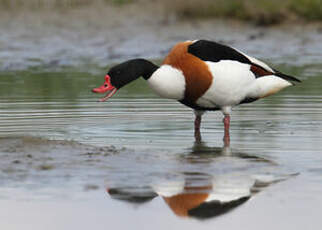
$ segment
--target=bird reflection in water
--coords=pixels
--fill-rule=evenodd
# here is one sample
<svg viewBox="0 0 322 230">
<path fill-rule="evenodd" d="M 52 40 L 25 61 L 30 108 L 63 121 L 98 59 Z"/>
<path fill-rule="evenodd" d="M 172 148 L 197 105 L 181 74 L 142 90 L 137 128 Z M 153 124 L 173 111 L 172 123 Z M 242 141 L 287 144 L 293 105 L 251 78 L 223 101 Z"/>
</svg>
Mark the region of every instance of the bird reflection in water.
<svg viewBox="0 0 322 230">
<path fill-rule="evenodd" d="M 267 178 L 235 172 L 229 175 L 222 173 L 219 175 L 212 175 L 208 172 L 189 171 L 181 172 L 183 180 L 172 180 L 168 178 L 164 181 L 135 187 L 113 187 L 106 189 L 111 198 L 137 204 L 137 205 L 152 201 L 156 197 L 161 197 L 176 216 L 183 217 L 191 217 L 199 219 L 205 219 L 215 217 L 229 212 L 248 201 L 255 194 L 271 184 L 287 179 L 289 176 L 276 178 L 272 177 Z M 180 156 L 178 160 L 183 161 L 187 164 L 191 164 L 203 162 L 208 165 L 223 158 L 232 160 L 241 159 L 249 160 L 253 162 L 259 162 L 271 165 L 276 165 L 274 162 L 257 156 L 253 156 L 241 153 L 234 153 L 229 146 L 225 145 L 223 148 L 215 147 L 208 147 L 197 141 L 190 153 Z"/>
<path fill-rule="evenodd" d="M 233 209 L 247 201 L 250 197 L 250 194 L 243 192 L 239 194 L 235 194 L 235 196 L 230 198 L 222 196 L 221 198 L 221 194 L 216 194 L 216 190 L 210 175 L 202 174 L 197 175 L 186 175 L 185 184 L 181 187 L 181 191 L 172 194 L 167 191 L 162 189 L 167 188 L 165 187 L 154 188 L 159 196 L 160 195 L 173 212 L 178 216 L 183 217 L 193 217 L 202 219 L 214 217 L 228 212 Z M 194 176 L 201 177 L 209 177 L 208 186 L 197 186 L 189 185 L 190 183 L 189 178 L 193 178 Z M 176 187 L 180 189 L 180 186 Z"/>
</svg>

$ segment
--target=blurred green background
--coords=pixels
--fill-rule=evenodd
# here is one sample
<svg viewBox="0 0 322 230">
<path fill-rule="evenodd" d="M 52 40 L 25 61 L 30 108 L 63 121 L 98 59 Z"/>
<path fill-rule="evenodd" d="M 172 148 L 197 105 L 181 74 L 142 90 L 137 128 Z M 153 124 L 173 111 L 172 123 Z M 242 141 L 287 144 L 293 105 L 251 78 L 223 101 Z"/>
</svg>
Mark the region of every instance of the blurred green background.
<svg viewBox="0 0 322 230">
<path fill-rule="evenodd" d="M 62 10 L 87 7 L 104 7 L 114 5 L 123 7 L 130 4 L 140 5 L 144 7 L 148 4 L 153 4 L 168 13 L 173 14 L 182 19 L 212 17 L 235 19 L 252 22 L 261 25 L 270 25 L 285 22 L 302 20 L 305 21 L 317 21 L 322 20 L 322 0 L 235 0 L 203 0 L 199 1 L 193 0 L 162 0 L 157 1 L 145 0 L 0 0 L 0 6 L 2 10 L 13 10 L 30 9 L 34 10 L 51 9 Z"/>
</svg>

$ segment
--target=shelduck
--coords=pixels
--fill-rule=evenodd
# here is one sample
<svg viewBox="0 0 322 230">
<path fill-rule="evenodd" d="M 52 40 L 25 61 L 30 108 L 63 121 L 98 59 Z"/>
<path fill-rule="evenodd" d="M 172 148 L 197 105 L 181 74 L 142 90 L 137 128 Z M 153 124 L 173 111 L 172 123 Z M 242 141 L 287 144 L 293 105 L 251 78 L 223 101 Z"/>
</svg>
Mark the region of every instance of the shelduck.
<svg viewBox="0 0 322 230">
<path fill-rule="evenodd" d="M 224 116 L 224 142 L 229 146 L 230 136 L 229 138 L 230 115 L 233 107 L 245 103 L 249 103 L 276 93 L 286 87 L 294 85 L 294 82 L 301 82 L 297 78 L 282 73 L 272 68 L 263 62 L 255 58 L 249 56 L 231 47 L 207 40 L 190 41 L 180 42 L 174 46 L 164 60 L 160 67 L 147 60 L 143 59 L 135 59 L 124 62 L 111 68 L 105 77 L 105 81 L 103 85 L 92 90 L 95 93 L 108 93 L 99 101 L 105 101 L 114 95 L 119 89 L 142 76 L 148 83 L 155 93 L 164 98 L 173 99 L 193 109 L 195 113 L 195 137 L 197 141 L 201 140 L 200 130 L 201 118 L 205 111 L 212 111 L 221 110 Z"/>
</svg>

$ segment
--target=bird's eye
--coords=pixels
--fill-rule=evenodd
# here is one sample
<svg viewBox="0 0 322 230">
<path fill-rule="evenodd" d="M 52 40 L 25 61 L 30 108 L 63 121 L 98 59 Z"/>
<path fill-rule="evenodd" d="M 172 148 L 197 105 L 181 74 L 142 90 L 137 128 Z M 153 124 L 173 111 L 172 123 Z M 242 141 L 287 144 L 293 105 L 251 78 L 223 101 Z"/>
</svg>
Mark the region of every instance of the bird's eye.
<svg viewBox="0 0 322 230">
<path fill-rule="evenodd" d="M 105 84 L 104 87 L 107 87 L 109 85 Z"/>
</svg>

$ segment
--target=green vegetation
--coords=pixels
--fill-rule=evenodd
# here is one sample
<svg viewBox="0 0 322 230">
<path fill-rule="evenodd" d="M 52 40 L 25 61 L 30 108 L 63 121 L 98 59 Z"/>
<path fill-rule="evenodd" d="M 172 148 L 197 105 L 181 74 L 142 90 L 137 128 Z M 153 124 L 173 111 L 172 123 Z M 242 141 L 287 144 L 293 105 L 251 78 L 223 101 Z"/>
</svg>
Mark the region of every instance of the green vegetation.
<svg viewBox="0 0 322 230">
<path fill-rule="evenodd" d="M 177 0 L 174 2 L 170 0 L 166 0 L 165 3 L 168 10 L 171 11 L 182 18 L 190 18 L 213 17 L 227 18 L 253 22 L 260 25 L 268 25 L 281 23 L 289 20 L 300 19 L 308 21 L 314 21 L 322 20 L 322 0 L 246 0 L 205 0 L 201 1 L 189 0 Z"/>
<path fill-rule="evenodd" d="M 291 9 L 300 16 L 310 20 L 322 20 L 322 0 L 295 0 L 293 4 L 291 4 Z"/>
<path fill-rule="evenodd" d="M 0 0 L 0 8 L 5 9 L 22 9 L 29 8 L 33 9 L 37 8 L 41 9 L 46 8 L 74 8 L 87 6 L 91 5 L 112 4 L 120 5 L 132 2 L 132 0 Z"/>
<path fill-rule="evenodd" d="M 153 2 L 153 7 L 159 7 L 160 9 L 164 9 L 171 14 L 177 15 L 180 19 L 209 18 L 225 18 L 234 19 L 252 22 L 261 25 L 268 25 L 281 23 L 287 21 L 300 19 L 307 21 L 322 21 L 322 0 L 200 0 L 202 1 L 194 0 L 162 0 Z M 11 10 L 29 8 L 33 9 L 54 8 L 72 8 L 92 6 L 113 5 L 126 5 L 129 3 L 137 4 L 140 8 L 144 9 L 147 3 L 151 3 L 150 0 L 0 0 L 0 9 L 13 9 Z"/>
</svg>

